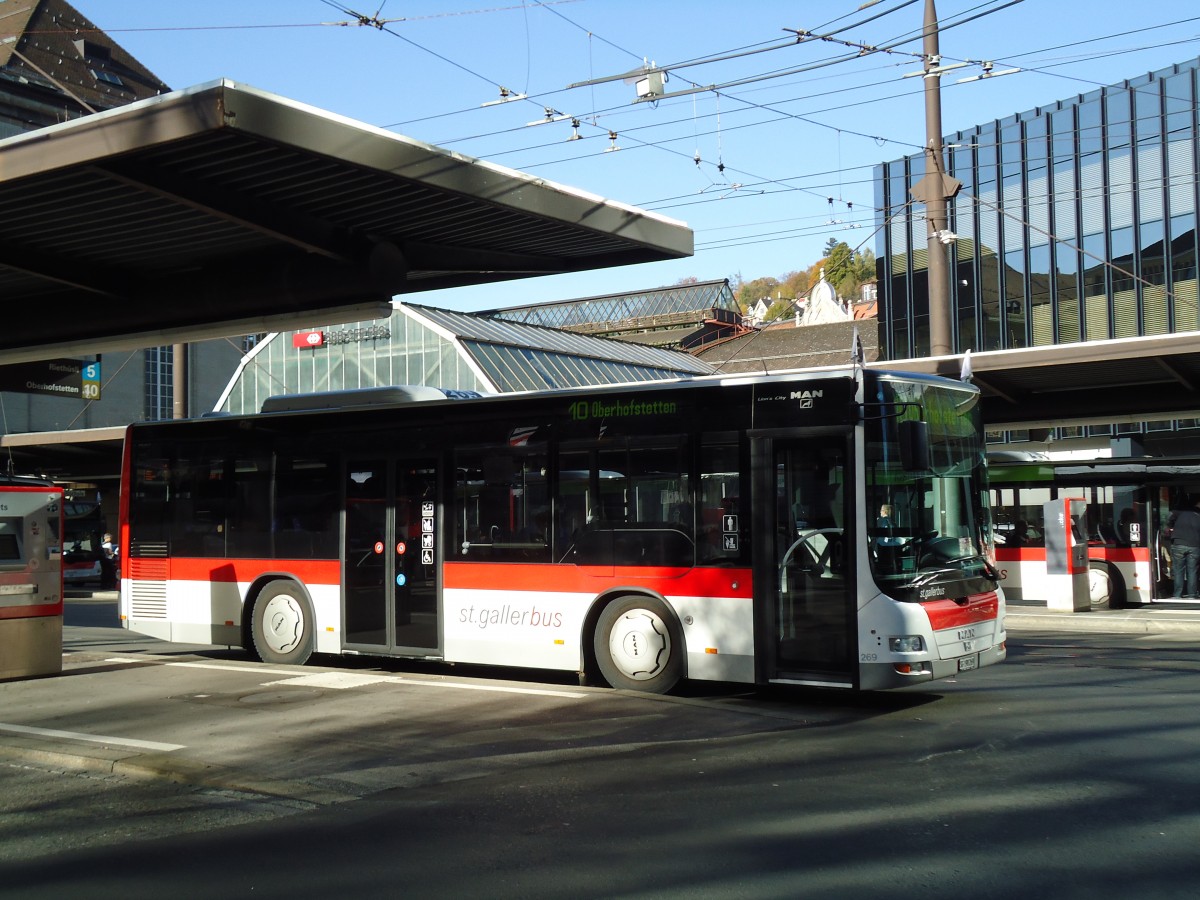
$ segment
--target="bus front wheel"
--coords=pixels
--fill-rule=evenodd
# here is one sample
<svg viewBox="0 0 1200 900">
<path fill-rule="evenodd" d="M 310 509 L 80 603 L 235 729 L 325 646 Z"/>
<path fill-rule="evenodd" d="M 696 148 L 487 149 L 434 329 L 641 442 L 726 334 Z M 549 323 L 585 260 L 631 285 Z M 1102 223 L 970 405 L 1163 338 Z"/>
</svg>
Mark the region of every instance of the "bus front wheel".
<svg viewBox="0 0 1200 900">
<path fill-rule="evenodd" d="M 1119 609 L 1124 607 L 1126 593 L 1124 581 L 1118 569 L 1110 563 L 1100 560 L 1091 560 L 1088 565 L 1090 603 L 1092 610 Z"/>
<path fill-rule="evenodd" d="M 601 612 L 594 632 L 593 645 L 597 664 L 603 677 L 612 687 L 654 693 L 666 693 L 674 687 L 683 675 L 684 644 L 680 630 L 674 616 L 661 601 L 647 597 L 627 596 L 615 600 Z"/>
<path fill-rule="evenodd" d="M 268 584 L 259 595 L 254 605 L 252 629 L 254 648 L 262 661 L 273 664 L 289 664 L 300 665 L 306 662 L 313 652 L 313 614 L 308 600 L 301 588 L 293 582 L 280 580 Z"/>
</svg>

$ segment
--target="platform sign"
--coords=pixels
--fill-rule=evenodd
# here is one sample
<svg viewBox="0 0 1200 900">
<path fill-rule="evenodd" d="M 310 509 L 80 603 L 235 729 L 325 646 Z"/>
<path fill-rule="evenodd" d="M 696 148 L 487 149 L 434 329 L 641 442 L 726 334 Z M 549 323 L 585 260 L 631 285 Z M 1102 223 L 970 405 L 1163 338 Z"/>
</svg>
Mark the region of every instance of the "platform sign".
<svg viewBox="0 0 1200 900">
<path fill-rule="evenodd" d="M 93 400 L 101 400 L 101 363 L 97 361 L 84 361 L 72 359 L 51 359 L 0 366 L 0 391 Z"/>
</svg>

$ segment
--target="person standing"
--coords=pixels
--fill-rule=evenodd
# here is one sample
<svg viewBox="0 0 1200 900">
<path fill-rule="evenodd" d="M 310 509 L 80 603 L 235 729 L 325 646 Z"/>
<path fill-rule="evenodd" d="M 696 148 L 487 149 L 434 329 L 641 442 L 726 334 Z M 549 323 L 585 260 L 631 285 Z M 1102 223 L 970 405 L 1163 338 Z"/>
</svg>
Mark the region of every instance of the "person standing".
<svg viewBox="0 0 1200 900">
<path fill-rule="evenodd" d="M 1171 540 L 1170 548 L 1174 583 L 1174 598 L 1200 599 L 1200 592 L 1197 585 L 1197 577 L 1200 560 L 1200 509 L 1200 498 L 1189 507 L 1173 511 L 1168 519 L 1167 525 Z"/>
</svg>

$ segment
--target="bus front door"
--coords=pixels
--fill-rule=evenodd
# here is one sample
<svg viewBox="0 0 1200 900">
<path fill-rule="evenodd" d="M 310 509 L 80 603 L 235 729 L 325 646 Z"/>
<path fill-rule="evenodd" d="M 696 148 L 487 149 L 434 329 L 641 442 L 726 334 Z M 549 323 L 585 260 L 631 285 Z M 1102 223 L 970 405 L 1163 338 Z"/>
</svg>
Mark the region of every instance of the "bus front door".
<svg viewBox="0 0 1200 900">
<path fill-rule="evenodd" d="M 438 572 L 439 504 L 437 494 L 437 465 L 434 459 L 380 458 L 349 461 L 346 469 L 345 580 L 344 603 L 345 643 L 348 648 L 398 655 L 430 655 L 440 647 Z"/>
<path fill-rule="evenodd" d="M 767 623 L 765 655 L 768 681 L 853 687 L 855 670 L 855 601 L 853 524 L 850 520 L 854 490 L 847 459 L 849 445 L 845 431 L 807 436 L 802 439 L 772 440 L 759 449 L 769 464 L 758 469 L 764 473 L 759 489 L 775 500 L 759 513 L 771 521 L 758 523 L 758 577 L 766 576 L 770 591 L 760 595 L 760 618 Z"/>
</svg>

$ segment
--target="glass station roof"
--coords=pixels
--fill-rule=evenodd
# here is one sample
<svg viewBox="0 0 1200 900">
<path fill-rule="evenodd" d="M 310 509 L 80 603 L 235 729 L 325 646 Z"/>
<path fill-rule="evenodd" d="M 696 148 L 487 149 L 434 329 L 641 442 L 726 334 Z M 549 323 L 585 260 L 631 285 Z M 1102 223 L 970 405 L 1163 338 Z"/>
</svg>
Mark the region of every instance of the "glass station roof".
<svg viewBox="0 0 1200 900">
<path fill-rule="evenodd" d="M 246 355 L 215 409 L 236 414 L 258 412 L 267 396 L 397 385 L 425 385 L 430 387 L 499 393 L 657 380 L 714 373 L 714 367 L 686 353 L 465 313 L 395 302 L 389 319 L 269 335 Z"/>
<path fill-rule="evenodd" d="M 502 320 L 559 328 L 583 328 L 597 330 L 594 326 L 611 325 L 686 313 L 706 313 L 714 309 L 724 309 L 740 316 L 740 311 L 728 281 L 722 279 L 612 295 L 606 295 L 533 305 L 502 308 L 478 314 Z"/>
</svg>

